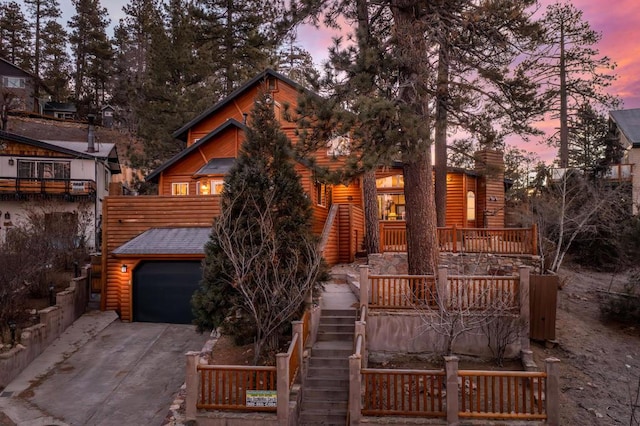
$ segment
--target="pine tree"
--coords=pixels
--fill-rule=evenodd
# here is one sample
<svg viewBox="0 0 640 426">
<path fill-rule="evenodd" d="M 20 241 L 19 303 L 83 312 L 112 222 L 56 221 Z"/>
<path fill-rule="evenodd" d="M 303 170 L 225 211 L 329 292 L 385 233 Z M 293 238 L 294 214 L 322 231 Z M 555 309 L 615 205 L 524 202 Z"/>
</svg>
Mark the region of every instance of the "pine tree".
<svg viewBox="0 0 640 426">
<path fill-rule="evenodd" d="M 232 312 L 241 314 L 227 320 L 226 326 L 238 331 L 250 331 L 254 342 L 256 363 L 266 346 L 271 349 L 279 332 L 301 312 L 305 299 L 324 275 L 316 239 L 311 232 L 312 209 L 295 170 L 292 144 L 281 131 L 274 114 L 272 101 L 269 94 L 263 93 L 257 99 L 243 146 L 234 166 L 226 178 L 221 200 L 221 215 L 215 219 L 210 240 L 206 247 L 205 274 L 201 289 L 194 295 L 193 303 L 196 322 L 200 330 L 220 326 L 226 316 Z"/>
<path fill-rule="evenodd" d="M 607 56 L 601 56 L 595 47 L 601 38 L 601 34 L 595 32 L 587 22 L 583 20 L 583 13 L 569 3 L 556 3 L 548 6 L 545 14 L 540 23 L 545 31 L 541 46 L 526 60 L 521 63 L 522 70 L 532 76 L 533 80 L 542 87 L 542 97 L 546 102 L 547 110 L 552 111 L 552 118 L 559 121 L 559 133 L 550 138 L 549 143 L 559 147 L 559 165 L 564 168 L 569 166 L 569 128 L 570 120 L 581 106 L 587 103 L 597 107 L 613 108 L 620 102 L 617 98 L 607 94 L 605 90 L 616 77 L 609 72 L 616 67 Z"/>
<path fill-rule="evenodd" d="M 43 55 L 42 42 L 44 28 L 50 22 L 61 16 L 59 4 L 57 0 L 24 0 L 28 10 L 30 11 L 33 27 L 33 72 L 37 79 L 40 80 L 42 74 L 41 65 Z M 38 97 L 40 81 L 35 87 L 35 97 Z"/>
<path fill-rule="evenodd" d="M 67 33 L 61 25 L 57 21 L 49 20 L 41 31 L 41 38 L 40 75 L 43 85 L 50 89 L 53 101 L 64 102 L 69 98 L 70 94 L 69 84 L 71 77 L 70 62 L 66 47 L 67 37 Z"/>
<path fill-rule="evenodd" d="M 29 41 L 31 38 L 28 22 L 18 3 L 14 1 L 6 3 L 0 4 L 0 55 L 12 63 L 26 70 L 31 70 L 31 47 Z"/>
<path fill-rule="evenodd" d="M 95 111 L 103 103 L 111 66 L 113 53 L 111 44 L 106 34 L 106 29 L 110 22 L 105 8 L 101 6 L 99 0 L 72 0 L 76 13 L 68 23 L 72 29 L 70 40 L 75 62 L 74 83 L 75 98 L 78 104 L 80 114 L 86 114 L 91 110 Z"/>
</svg>

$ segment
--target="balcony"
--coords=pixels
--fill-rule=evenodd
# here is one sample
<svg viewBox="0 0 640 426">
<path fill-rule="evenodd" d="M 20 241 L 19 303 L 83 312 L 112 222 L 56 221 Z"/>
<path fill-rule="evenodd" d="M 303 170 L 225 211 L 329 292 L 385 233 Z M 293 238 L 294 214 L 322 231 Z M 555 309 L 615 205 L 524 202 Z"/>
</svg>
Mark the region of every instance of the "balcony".
<svg viewBox="0 0 640 426">
<path fill-rule="evenodd" d="M 91 180 L 81 179 L 24 178 L 4 177 L 0 177 L 0 199 L 5 200 L 10 200 L 15 199 L 20 200 L 44 198 L 59 198 L 70 201 L 95 198 L 96 188 L 95 182 Z"/>
</svg>

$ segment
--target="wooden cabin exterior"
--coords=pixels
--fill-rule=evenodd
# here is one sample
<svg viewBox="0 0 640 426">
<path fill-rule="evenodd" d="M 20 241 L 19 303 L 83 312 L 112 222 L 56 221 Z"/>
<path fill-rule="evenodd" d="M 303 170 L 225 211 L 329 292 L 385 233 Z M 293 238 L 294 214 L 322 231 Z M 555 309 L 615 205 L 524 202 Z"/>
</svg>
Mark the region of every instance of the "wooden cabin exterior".
<svg viewBox="0 0 640 426">
<path fill-rule="evenodd" d="M 104 211 L 103 268 L 103 308 L 117 310 L 124 321 L 140 319 L 139 305 L 147 305 L 136 301 L 142 287 L 153 293 L 153 285 L 146 276 L 137 276 L 138 268 L 160 268 L 163 262 L 176 261 L 197 262 L 204 257 L 204 243 L 199 251 L 187 251 L 187 242 L 168 241 L 164 248 L 161 240 L 181 232 L 179 228 L 200 228 L 206 234 L 219 210 L 219 198 L 224 177 L 231 168 L 244 140 L 250 113 L 257 97 L 264 89 L 268 92 L 282 130 L 290 139 L 295 140 L 296 124 L 284 111 L 294 111 L 301 88 L 298 84 L 272 70 L 266 70 L 175 132 L 173 136 L 187 144 L 185 149 L 147 176 L 148 181 L 157 183 L 158 196 L 106 197 Z M 362 250 L 364 237 L 364 219 L 362 185 L 360 179 L 355 179 L 347 184 L 329 185 L 318 180 L 310 167 L 299 161 L 296 165 L 302 185 L 313 205 L 312 231 L 321 237 L 323 255 L 328 264 L 353 262 L 356 253 Z M 448 173 L 447 224 L 473 228 L 483 221 L 478 209 L 486 208 L 485 197 L 504 203 L 503 177 L 496 176 L 501 185 L 485 185 L 481 172 L 455 169 Z M 400 224 L 404 216 L 404 194 L 401 167 L 393 165 L 377 171 L 379 219 Z M 316 164 L 333 169 L 343 165 L 344 140 L 337 138 L 313 154 Z M 180 288 L 163 289 L 168 293 L 182 294 Z M 159 311 L 157 321 L 166 321 L 166 317 Z M 483 160 L 497 161 L 498 156 L 489 156 Z M 196 266 L 180 266 L 175 269 L 188 269 Z M 176 277 L 174 288 L 182 285 Z M 169 303 L 162 309 L 172 309 Z M 502 167 L 501 158 L 496 168 Z"/>
</svg>

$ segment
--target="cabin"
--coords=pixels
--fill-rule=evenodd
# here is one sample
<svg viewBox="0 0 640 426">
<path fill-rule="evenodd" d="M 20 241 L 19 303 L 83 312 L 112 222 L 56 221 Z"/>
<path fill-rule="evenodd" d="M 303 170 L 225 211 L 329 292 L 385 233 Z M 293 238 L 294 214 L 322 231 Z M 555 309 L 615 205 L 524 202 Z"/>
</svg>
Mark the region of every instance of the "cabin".
<svg viewBox="0 0 640 426">
<path fill-rule="evenodd" d="M 626 150 L 621 165 L 612 166 L 608 178 L 624 181 L 631 181 L 631 188 L 632 194 L 631 201 L 633 214 L 636 215 L 640 212 L 640 174 L 634 172 L 634 168 L 636 164 L 640 164 L 640 108 L 633 109 L 610 111 L 609 116 L 609 125 L 610 133 L 619 139 L 622 145 Z"/>
<path fill-rule="evenodd" d="M 12 110 L 31 112 L 39 112 L 39 103 L 35 96 L 35 88 L 36 80 L 34 75 L 3 58 L 0 57 L 0 106 L 6 105 L 7 111 Z"/>
<path fill-rule="evenodd" d="M 87 141 L 49 140 L 39 140 L 0 130 L 0 240 L 4 241 L 8 233 L 17 226 L 26 223 L 29 211 L 35 207 L 45 212 L 47 221 L 53 224 L 58 223 L 65 217 L 82 216 L 81 222 L 86 228 L 77 231 L 85 236 L 85 243 L 91 251 L 98 245 L 101 234 L 100 224 L 103 199 L 108 195 L 112 175 L 120 173 L 120 169 L 115 144 L 111 143 L 92 143 L 91 138 Z"/>
<path fill-rule="evenodd" d="M 145 177 L 148 181 L 157 184 L 157 195 L 132 197 L 110 195 L 106 198 L 103 213 L 104 234 L 102 250 L 103 283 L 102 309 L 115 309 L 124 321 L 191 322 L 190 299 L 202 276 L 200 267 L 213 218 L 219 214 L 219 200 L 224 178 L 234 163 L 245 137 L 248 120 L 256 98 L 261 90 L 267 90 L 283 132 L 295 142 L 296 124 L 287 111 L 294 111 L 298 96 L 303 89 L 299 84 L 272 70 L 267 69 L 176 131 L 173 136 L 185 144 L 186 148 Z M 301 182 L 313 205 L 313 232 L 320 236 L 323 255 L 328 264 L 353 262 L 356 255 L 363 250 L 364 232 L 363 195 L 361 177 L 344 184 L 333 185 L 323 181 L 302 161 L 296 164 Z M 448 174 L 447 225 L 462 227 L 504 227 L 504 183 L 502 154 L 494 151 L 478 152 L 476 170 L 451 169 Z M 404 228 L 405 206 L 402 171 L 398 163 L 376 170 L 378 211 L 381 227 Z M 349 147 L 348 138 L 338 136 L 313 154 L 317 164 L 333 169 L 342 166 Z"/>
<path fill-rule="evenodd" d="M 50 101 L 45 103 L 43 109 L 43 115 L 65 120 L 75 120 L 77 116 L 77 109 L 75 103 L 66 103 Z"/>
</svg>

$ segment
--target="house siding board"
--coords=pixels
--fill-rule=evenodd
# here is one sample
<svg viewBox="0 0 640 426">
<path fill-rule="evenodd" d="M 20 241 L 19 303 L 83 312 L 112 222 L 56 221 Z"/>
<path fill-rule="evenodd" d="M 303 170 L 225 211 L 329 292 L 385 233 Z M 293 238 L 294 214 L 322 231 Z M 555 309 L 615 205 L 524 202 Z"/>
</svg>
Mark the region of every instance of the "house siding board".
<svg viewBox="0 0 640 426">
<path fill-rule="evenodd" d="M 103 274 L 106 297 L 104 308 L 109 310 L 113 309 L 119 312 L 123 321 L 131 321 L 131 288 L 130 275 L 141 256 L 115 257 L 112 251 L 150 228 L 184 226 L 204 227 L 211 226 L 214 217 L 219 215 L 219 197 L 215 196 L 204 197 L 192 196 L 177 197 L 165 196 L 141 196 L 137 197 L 123 196 L 110 196 L 105 199 L 103 215 L 105 233 L 103 247 L 104 267 L 107 273 Z M 127 264 L 128 272 L 123 274 L 119 269 L 123 263 Z M 163 258 L 184 258 L 184 256 L 170 256 L 164 255 Z"/>
<path fill-rule="evenodd" d="M 446 226 L 464 226 L 465 222 L 465 210 L 466 204 L 464 186 L 464 174 L 450 173 L 447 176 L 446 213 Z"/>
</svg>

